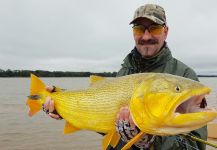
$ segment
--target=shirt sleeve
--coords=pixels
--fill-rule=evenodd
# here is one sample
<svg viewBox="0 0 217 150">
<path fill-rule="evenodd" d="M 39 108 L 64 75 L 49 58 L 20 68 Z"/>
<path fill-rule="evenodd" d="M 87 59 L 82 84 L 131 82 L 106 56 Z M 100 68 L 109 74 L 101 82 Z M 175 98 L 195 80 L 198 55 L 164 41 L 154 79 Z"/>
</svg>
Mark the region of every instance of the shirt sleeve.
<svg viewBox="0 0 217 150">
<path fill-rule="evenodd" d="M 177 136 L 166 136 L 164 137 L 160 136 L 156 136 L 155 138 L 154 145 L 154 149 L 157 150 L 196 150 L 194 149 L 204 150 L 206 149 L 206 145 L 202 143 L 191 140 L 179 135 L 175 135 Z M 196 130 L 189 133 L 188 134 L 195 136 L 204 140 L 206 140 L 207 134 L 206 136 L 207 130 L 206 126 Z"/>
</svg>

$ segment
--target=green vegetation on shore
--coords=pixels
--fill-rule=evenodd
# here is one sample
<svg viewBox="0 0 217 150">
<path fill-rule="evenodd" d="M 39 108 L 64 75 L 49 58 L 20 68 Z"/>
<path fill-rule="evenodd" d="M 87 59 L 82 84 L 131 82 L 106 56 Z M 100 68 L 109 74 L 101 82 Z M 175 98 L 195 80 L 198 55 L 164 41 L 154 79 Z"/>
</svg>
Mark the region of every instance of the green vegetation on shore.
<svg viewBox="0 0 217 150">
<path fill-rule="evenodd" d="M 40 77 L 89 77 L 91 75 L 97 75 L 107 77 L 115 77 L 117 73 L 118 72 L 104 72 L 100 73 L 88 72 L 81 72 L 61 71 L 54 71 L 36 70 L 35 71 L 29 70 L 12 70 L 8 69 L 6 70 L 0 69 L 0 77 L 29 77 L 31 73 L 32 73 Z M 198 77 L 217 77 L 217 75 L 198 75 Z"/>
<path fill-rule="evenodd" d="M 65 71 L 67 72 L 61 71 L 52 71 L 36 70 L 35 71 L 29 70 L 9 70 L 11 69 L 6 70 L 0 69 L 0 77 L 29 77 L 31 73 L 32 73 L 40 77 L 89 77 L 91 75 L 97 75 L 107 77 L 115 77 L 117 72 L 105 72 L 101 73 L 87 72 L 73 72 Z"/>
</svg>

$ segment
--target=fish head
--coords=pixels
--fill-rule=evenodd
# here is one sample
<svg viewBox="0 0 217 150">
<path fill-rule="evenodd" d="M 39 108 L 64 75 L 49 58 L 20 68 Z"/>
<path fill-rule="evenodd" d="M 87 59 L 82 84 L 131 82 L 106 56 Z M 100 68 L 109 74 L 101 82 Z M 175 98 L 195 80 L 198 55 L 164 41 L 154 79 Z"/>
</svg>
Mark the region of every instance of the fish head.
<svg viewBox="0 0 217 150">
<path fill-rule="evenodd" d="M 211 89 L 208 87 L 198 82 L 182 77 L 166 74 L 157 74 L 141 82 L 135 89 L 130 101 L 130 111 L 133 119 L 135 123 L 141 131 L 151 134 L 164 136 L 169 135 L 174 135 L 187 132 L 201 127 L 205 125 L 210 121 L 217 117 L 217 113 L 214 109 L 200 108 L 200 103 L 204 98 L 206 94 L 210 93 Z"/>
</svg>

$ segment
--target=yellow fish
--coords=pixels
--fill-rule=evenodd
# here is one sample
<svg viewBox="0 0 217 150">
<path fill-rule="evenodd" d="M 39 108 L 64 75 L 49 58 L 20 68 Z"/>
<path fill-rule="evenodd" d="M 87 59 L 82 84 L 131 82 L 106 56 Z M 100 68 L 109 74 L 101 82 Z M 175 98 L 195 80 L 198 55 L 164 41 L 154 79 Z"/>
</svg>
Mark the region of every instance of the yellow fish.
<svg viewBox="0 0 217 150">
<path fill-rule="evenodd" d="M 204 96 L 210 92 L 210 88 L 196 81 L 168 74 L 156 73 L 142 73 L 109 79 L 96 76 L 90 76 L 90 85 L 87 89 L 70 91 L 61 91 L 50 93 L 45 90 L 45 85 L 39 78 L 32 74 L 31 77 L 31 84 L 30 95 L 27 101 L 30 110 L 30 114 L 33 115 L 41 109 L 46 97 L 49 96 L 54 100 L 56 112 L 66 121 L 64 133 L 70 133 L 81 129 L 90 130 L 106 134 L 103 141 L 102 146 L 105 150 L 110 143 L 113 147 L 115 147 L 120 137 L 115 128 L 115 120 L 120 108 L 124 106 L 129 106 L 133 120 L 141 132 L 125 145 L 124 149 L 128 149 L 145 133 L 164 136 L 169 135 L 174 135 L 191 131 L 203 126 L 217 117 L 217 112 L 212 109 L 197 109 L 197 112 L 189 113 L 178 113 L 176 109 L 185 108 L 186 104 L 195 101 L 200 101 Z"/>
</svg>

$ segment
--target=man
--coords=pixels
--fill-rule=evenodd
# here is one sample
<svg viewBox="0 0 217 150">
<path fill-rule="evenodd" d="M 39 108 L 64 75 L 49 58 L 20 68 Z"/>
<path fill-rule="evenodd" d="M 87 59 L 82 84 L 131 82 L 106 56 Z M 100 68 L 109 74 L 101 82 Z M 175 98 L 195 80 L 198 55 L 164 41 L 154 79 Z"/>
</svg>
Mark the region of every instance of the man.
<svg viewBox="0 0 217 150">
<path fill-rule="evenodd" d="M 133 24 L 133 34 L 135 42 L 135 48 L 127 56 L 124 60 L 122 67 L 116 76 L 121 76 L 135 73 L 144 72 L 155 72 L 168 73 L 188 78 L 199 81 L 198 80 L 196 73 L 190 68 L 178 60 L 172 57 L 171 53 L 165 41 L 167 37 L 168 31 L 168 27 L 166 23 L 166 18 L 164 9 L 160 6 L 151 4 L 147 4 L 144 6 L 139 7 L 136 11 L 133 19 L 130 24 Z M 186 139 L 181 138 L 178 136 L 162 137 L 158 136 L 154 137 L 149 135 L 144 135 L 144 142 L 140 141 L 135 144 L 132 149 L 146 148 L 150 149 L 150 147 L 157 149 L 194 149 L 205 149 L 205 145 Z M 126 139 L 130 139 L 130 135 L 125 134 L 127 133 L 131 133 L 138 128 L 133 127 L 135 126 L 130 116 L 130 113 L 127 107 L 122 107 L 120 113 L 117 117 L 117 122 L 118 130 L 122 137 L 116 149 L 120 149 L 125 143 Z M 190 133 L 202 139 L 207 139 L 207 131 L 206 126 L 202 128 Z M 205 99 L 200 103 L 200 107 L 205 107 Z M 185 112 L 187 110 L 179 110 Z M 130 130 L 131 132 L 127 132 L 126 130 Z"/>
<path fill-rule="evenodd" d="M 133 34 L 135 42 L 135 47 L 126 57 L 119 72 L 118 71 L 117 76 L 122 76 L 135 73 L 146 72 L 155 72 L 168 73 L 189 78 L 194 80 L 198 80 L 196 73 L 190 68 L 178 60 L 172 57 L 170 50 L 167 45 L 166 40 L 168 32 L 168 27 L 166 23 L 166 18 L 164 9 L 160 6 L 152 4 L 147 4 L 140 7 L 136 10 L 133 20 L 129 23 L 133 25 Z M 146 134 L 143 138 L 133 145 L 131 149 L 147 149 L 166 150 L 170 149 L 175 150 L 192 149 L 196 149 L 205 150 L 205 144 L 195 142 L 188 139 L 182 138 L 179 136 L 166 136 L 168 137 L 155 136 Z M 116 148 L 114 149 L 118 150 L 122 148 L 128 140 L 129 140 L 139 132 L 139 129 L 135 125 L 131 117 L 128 107 L 122 107 L 119 114 L 117 116 L 117 120 L 116 124 L 117 130 L 120 134 L 121 138 Z M 59 119 L 61 117 L 57 114 L 52 113 L 54 109 L 53 101 L 48 98 L 44 105 L 44 109 L 50 111 L 49 115 L 55 119 Z M 204 127 L 189 133 L 205 140 L 207 139 L 207 131 L 206 127 Z M 192 108 L 197 107 L 205 107 L 206 103 L 204 99 L 203 101 L 196 104 L 192 104 Z M 180 108 L 180 112 L 192 111 L 185 108 Z M 48 88 L 49 91 L 53 90 L 53 88 L 49 87 Z M 107 148 L 111 150 L 115 148 L 109 147 Z"/>
</svg>

